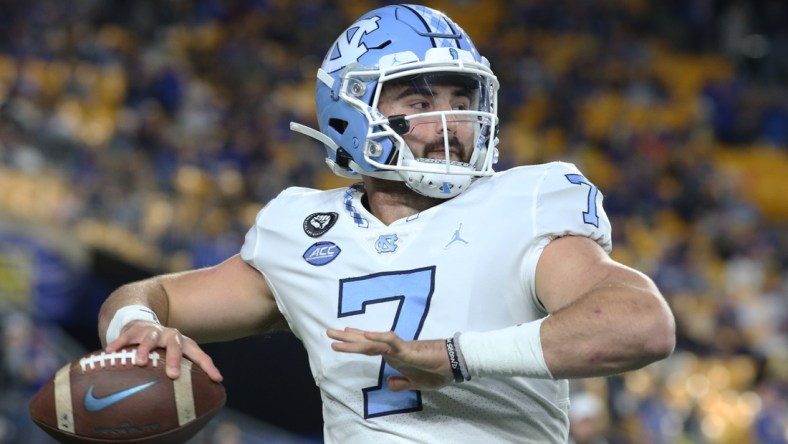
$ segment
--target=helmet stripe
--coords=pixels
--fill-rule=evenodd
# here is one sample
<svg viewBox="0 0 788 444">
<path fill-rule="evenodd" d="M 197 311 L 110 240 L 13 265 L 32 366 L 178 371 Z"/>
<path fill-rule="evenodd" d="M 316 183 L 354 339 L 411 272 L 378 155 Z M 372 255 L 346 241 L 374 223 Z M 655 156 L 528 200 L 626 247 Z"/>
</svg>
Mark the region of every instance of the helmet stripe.
<svg viewBox="0 0 788 444">
<path fill-rule="evenodd" d="M 432 38 L 434 47 L 450 47 L 459 48 L 458 42 L 459 38 L 446 38 L 442 36 L 452 35 L 459 37 L 458 33 L 447 19 L 445 15 L 435 10 L 421 6 L 415 5 L 404 5 L 418 15 L 424 24 L 426 29 L 429 34 L 433 34 Z"/>
</svg>

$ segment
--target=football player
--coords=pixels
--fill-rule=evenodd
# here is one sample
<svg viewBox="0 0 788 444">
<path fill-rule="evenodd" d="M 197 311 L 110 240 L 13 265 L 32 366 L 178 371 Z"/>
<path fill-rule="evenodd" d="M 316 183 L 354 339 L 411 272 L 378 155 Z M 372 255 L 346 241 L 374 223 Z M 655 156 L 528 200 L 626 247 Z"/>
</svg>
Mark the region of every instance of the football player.
<svg viewBox="0 0 788 444">
<path fill-rule="evenodd" d="M 359 178 L 350 188 L 324 191 L 294 187 L 286 189 L 260 211 L 239 254 L 214 267 L 156 277 L 119 288 L 103 303 L 98 329 L 108 351 L 138 343 L 138 362 L 143 366 L 150 348 L 166 347 L 171 378 L 178 377 L 178 360 L 183 353 L 219 381 L 221 374 L 197 344 L 202 341 L 222 341 L 287 328 L 303 342 L 323 401 L 324 435 L 326 443 L 448 442 L 561 443 L 568 441 L 569 378 L 604 376 L 638 368 L 670 355 L 675 344 L 674 319 L 659 290 L 647 276 L 611 259 L 611 226 L 602 205 L 602 192 L 572 164 L 559 162 L 494 171 L 498 152 L 497 79 L 462 28 L 440 12 L 423 6 L 391 5 L 366 13 L 342 33 L 330 49 L 317 73 L 316 100 L 319 131 L 294 123 L 291 128 L 323 143 L 328 167 L 339 176 Z"/>
</svg>

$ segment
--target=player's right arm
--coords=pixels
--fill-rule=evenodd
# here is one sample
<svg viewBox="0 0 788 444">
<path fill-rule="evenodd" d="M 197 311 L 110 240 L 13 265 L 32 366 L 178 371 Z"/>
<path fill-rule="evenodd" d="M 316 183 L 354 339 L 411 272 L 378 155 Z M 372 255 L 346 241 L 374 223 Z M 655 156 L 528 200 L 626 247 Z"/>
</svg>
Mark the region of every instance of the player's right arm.
<svg viewBox="0 0 788 444">
<path fill-rule="evenodd" d="M 99 314 L 99 336 L 104 344 L 108 325 L 119 308 L 131 305 L 141 305 L 149 308 L 155 313 L 162 325 L 150 321 L 136 320 L 124 325 L 117 339 L 105 345 L 109 353 L 128 345 L 137 344 L 137 361 L 141 366 L 146 363 L 149 351 L 155 348 L 165 348 L 167 352 L 167 373 L 173 378 L 178 376 L 180 368 L 180 357 L 184 355 L 197 364 L 214 380 L 221 381 L 221 375 L 209 356 L 199 347 L 198 342 L 224 341 L 283 328 L 285 324 L 267 284 L 259 272 L 236 255 L 218 265 L 191 271 L 162 275 L 121 286 L 111 294 L 101 307 Z"/>
</svg>

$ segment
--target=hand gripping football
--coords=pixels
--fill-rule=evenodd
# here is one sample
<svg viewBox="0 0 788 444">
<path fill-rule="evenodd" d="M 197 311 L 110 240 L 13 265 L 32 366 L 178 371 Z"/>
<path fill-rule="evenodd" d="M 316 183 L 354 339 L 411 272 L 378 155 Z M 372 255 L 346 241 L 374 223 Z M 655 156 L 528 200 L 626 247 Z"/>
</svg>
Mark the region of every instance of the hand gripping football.
<svg viewBox="0 0 788 444">
<path fill-rule="evenodd" d="M 135 348 L 109 353 L 96 351 L 64 366 L 33 396 L 29 406 L 30 416 L 36 424 L 61 443 L 103 443 L 114 442 L 143 444 L 183 443 L 204 427 L 226 402 L 226 394 L 222 385 L 211 380 L 204 371 L 185 358 L 181 360 L 181 376 L 174 381 L 165 374 L 165 350 L 158 349 L 150 353 L 148 364 L 144 367 L 135 366 Z"/>
</svg>

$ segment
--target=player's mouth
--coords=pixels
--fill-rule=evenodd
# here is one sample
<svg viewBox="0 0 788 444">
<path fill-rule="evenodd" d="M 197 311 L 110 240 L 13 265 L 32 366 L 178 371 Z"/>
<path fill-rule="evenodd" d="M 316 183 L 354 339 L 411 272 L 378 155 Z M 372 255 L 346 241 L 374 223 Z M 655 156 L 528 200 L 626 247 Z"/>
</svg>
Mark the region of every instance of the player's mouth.
<svg viewBox="0 0 788 444">
<path fill-rule="evenodd" d="M 438 143 L 432 143 L 425 146 L 423 158 L 442 160 L 446 160 L 446 148 L 442 140 Z M 455 140 L 450 140 L 449 149 L 449 160 L 461 162 L 465 162 L 467 160 L 463 158 L 464 148 L 462 144 Z"/>
<path fill-rule="evenodd" d="M 431 159 L 444 160 L 446 159 L 446 155 L 444 150 L 437 150 L 435 151 L 431 151 L 426 153 L 425 157 Z M 460 161 L 461 158 L 457 150 L 453 149 L 450 149 L 449 154 L 449 159 L 453 161 Z"/>
</svg>

